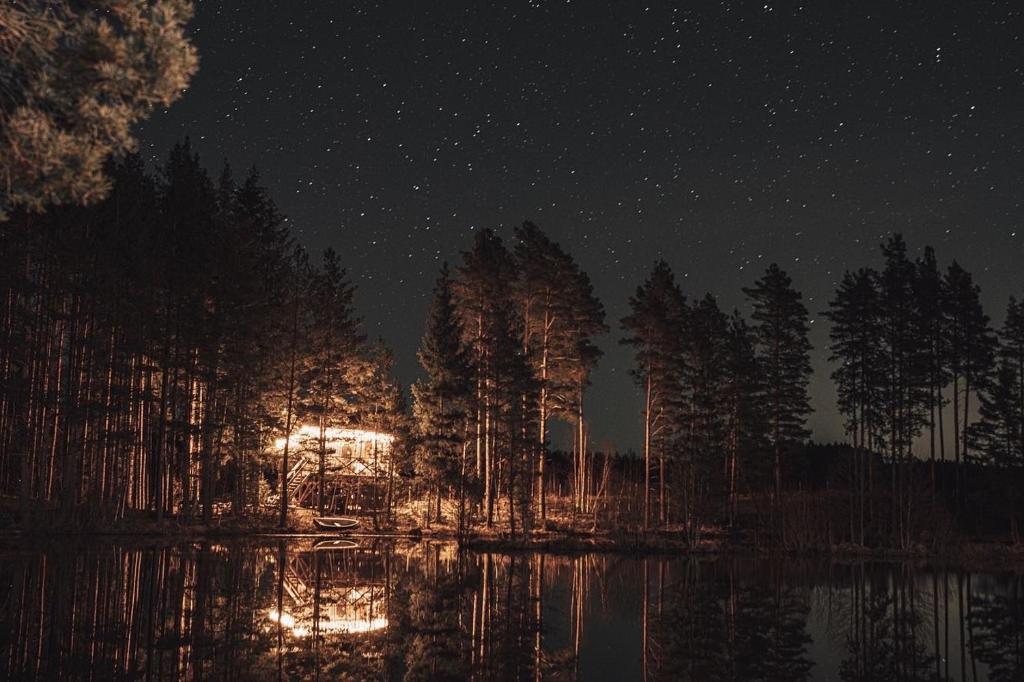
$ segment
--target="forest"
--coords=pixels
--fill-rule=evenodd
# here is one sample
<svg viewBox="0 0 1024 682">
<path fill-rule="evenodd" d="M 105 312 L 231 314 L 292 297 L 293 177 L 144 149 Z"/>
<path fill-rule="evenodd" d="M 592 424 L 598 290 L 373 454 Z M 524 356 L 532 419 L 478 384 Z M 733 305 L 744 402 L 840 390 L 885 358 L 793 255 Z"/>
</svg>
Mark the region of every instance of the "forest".
<svg viewBox="0 0 1024 682">
<path fill-rule="evenodd" d="M 296 528 L 295 513 L 282 489 L 290 469 L 290 436 L 302 425 L 315 434 L 309 453 L 321 463 L 314 506 L 325 512 L 324 470 L 329 429 L 356 427 L 395 437 L 378 522 L 386 527 L 448 532 L 462 539 L 604 536 L 671 539 L 688 548 L 725 543 L 793 549 L 833 547 L 945 550 L 967 539 L 1019 544 L 1024 464 L 1024 302 L 1012 298 L 993 323 L 970 273 L 954 260 L 942 266 L 931 247 L 917 257 L 898 234 L 882 244 L 878 266 L 844 273 L 825 311 L 810 311 L 788 274 L 774 264 L 745 289 L 745 310 L 722 310 L 712 293 L 683 292 L 667 262 L 657 262 L 629 298 L 629 315 L 610 322 L 585 270 L 538 226 L 525 221 L 504 240 L 495 230 L 479 230 L 455 263 L 439 271 L 418 354 L 422 376 L 408 388 L 393 378 L 391 353 L 383 343 L 368 339 L 358 313 L 360 295 L 344 268 L 344 253 L 309 254 L 301 247 L 254 170 L 238 179 L 227 164 L 212 176 L 185 140 L 154 170 L 133 154 L 110 165 L 111 191 L 94 204 L 12 209 L 0 229 L 0 491 L 4 524 L 25 529 L 48 527 Z M 590 445 L 586 399 L 591 375 L 606 339 L 632 347 L 638 402 L 621 406 L 642 416 L 643 438 L 637 453 L 598 452 Z M 826 446 L 809 443 L 810 315 L 822 312 L 830 322 L 831 369 L 848 442 Z M 554 448 L 550 429 L 556 421 L 567 424 L 572 446 Z"/>
</svg>

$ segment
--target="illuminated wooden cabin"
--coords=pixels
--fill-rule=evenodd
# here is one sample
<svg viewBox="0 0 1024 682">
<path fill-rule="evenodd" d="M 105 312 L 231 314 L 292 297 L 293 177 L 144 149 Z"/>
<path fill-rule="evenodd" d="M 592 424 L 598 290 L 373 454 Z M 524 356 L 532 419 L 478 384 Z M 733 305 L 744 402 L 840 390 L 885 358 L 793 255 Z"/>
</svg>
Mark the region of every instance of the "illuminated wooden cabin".
<svg viewBox="0 0 1024 682">
<path fill-rule="evenodd" d="M 374 514 L 382 510 L 392 455 L 393 435 L 374 431 L 350 428 L 326 428 L 324 434 L 325 465 L 324 470 L 325 512 L 351 515 Z M 289 505 L 313 508 L 317 506 L 319 463 L 321 444 L 319 427 L 306 425 L 294 432 L 288 440 L 290 467 L 286 482 Z M 274 442 L 276 451 L 282 456 L 286 442 L 283 437 Z"/>
</svg>

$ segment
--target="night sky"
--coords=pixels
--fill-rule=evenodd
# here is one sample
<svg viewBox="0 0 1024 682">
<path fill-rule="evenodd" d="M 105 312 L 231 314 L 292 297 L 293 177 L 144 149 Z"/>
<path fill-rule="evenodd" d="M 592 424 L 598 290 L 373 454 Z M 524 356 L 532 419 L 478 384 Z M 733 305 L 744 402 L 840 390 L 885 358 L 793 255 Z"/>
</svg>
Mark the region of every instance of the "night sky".
<svg viewBox="0 0 1024 682">
<path fill-rule="evenodd" d="M 1024 19 L 1019 2 L 938 2 L 713 3 L 491 2 L 232 1 L 199 3 L 190 31 L 201 56 L 200 70 L 184 98 L 140 128 L 141 151 L 156 163 L 186 133 L 213 172 L 226 157 L 239 176 L 254 163 L 302 243 L 314 253 L 333 245 L 341 254 L 359 288 L 357 303 L 370 336 L 380 336 L 396 350 L 398 376 L 407 384 L 418 376 L 415 355 L 433 282 L 442 261 L 457 262 L 476 230 L 491 226 L 509 238 L 513 224 L 532 219 L 572 253 L 591 276 L 614 331 L 600 341 L 606 354 L 594 376 L 589 404 L 595 446 L 639 446 L 641 402 L 629 375 L 631 351 L 617 344 L 628 298 L 658 257 L 669 262 L 690 298 L 713 292 L 724 309 L 745 305 L 740 288 L 751 284 L 773 260 L 790 273 L 813 315 L 815 438 L 841 438 L 826 353 L 827 329 L 821 315 L 844 269 L 879 264 L 878 245 L 892 231 L 902 231 L 915 253 L 926 243 L 935 246 L 943 267 L 954 257 L 975 274 L 992 318 L 1001 324 L 1008 295 L 1024 295 Z"/>
</svg>

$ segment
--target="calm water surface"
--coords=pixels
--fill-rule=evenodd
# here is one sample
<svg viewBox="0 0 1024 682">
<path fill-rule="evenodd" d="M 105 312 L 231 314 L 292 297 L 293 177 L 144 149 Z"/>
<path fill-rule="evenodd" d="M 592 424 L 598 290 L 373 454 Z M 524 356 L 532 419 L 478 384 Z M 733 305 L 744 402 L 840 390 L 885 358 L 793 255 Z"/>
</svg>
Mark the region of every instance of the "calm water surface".
<svg viewBox="0 0 1024 682">
<path fill-rule="evenodd" d="M 0 679 L 379 679 L 396 680 L 527 679 L 564 680 L 1024 680 L 1024 577 L 1019 573 L 980 573 L 907 564 L 840 563 L 752 558 L 705 559 L 458 553 L 453 546 L 357 538 L 352 547 L 315 544 L 312 539 L 260 542 L 192 542 L 172 545 L 58 542 L 3 547 L 0 557 Z"/>
</svg>

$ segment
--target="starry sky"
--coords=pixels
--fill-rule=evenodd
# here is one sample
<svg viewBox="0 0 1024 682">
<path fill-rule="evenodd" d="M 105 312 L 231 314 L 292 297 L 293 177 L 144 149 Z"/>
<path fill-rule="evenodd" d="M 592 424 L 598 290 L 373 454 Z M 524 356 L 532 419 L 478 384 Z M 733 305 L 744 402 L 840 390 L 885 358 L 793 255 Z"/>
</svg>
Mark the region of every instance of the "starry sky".
<svg viewBox="0 0 1024 682">
<path fill-rule="evenodd" d="M 238 174 L 255 164 L 300 241 L 314 253 L 330 245 L 339 251 L 359 289 L 357 302 L 370 337 L 381 336 L 396 352 L 398 377 L 408 384 L 419 375 L 415 355 L 435 275 L 443 260 L 455 264 L 477 230 L 490 226 L 509 238 L 514 224 L 533 220 L 574 255 L 593 280 L 613 331 L 599 341 L 606 354 L 595 374 L 588 404 L 595 447 L 639 447 L 641 402 L 629 375 L 631 351 L 617 344 L 628 298 L 658 258 L 666 259 L 691 299 L 712 291 L 726 310 L 746 306 L 741 292 L 773 261 L 790 273 L 812 313 L 814 438 L 830 441 L 843 435 L 826 358 L 827 328 L 821 314 L 845 269 L 879 264 L 878 246 L 892 231 L 902 231 L 914 252 L 931 243 L 943 265 L 955 258 L 975 274 L 992 318 L 1001 324 L 1008 295 L 1024 295 L 1024 15 L 1018 2 L 850 2 L 796 3 L 533 1 L 416 2 L 199 0 L 190 32 L 201 56 L 200 70 L 181 100 L 140 127 L 140 151 L 156 164 L 185 134 L 213 171 L 227 158 Z"/>
</svg>

